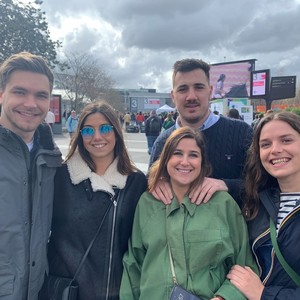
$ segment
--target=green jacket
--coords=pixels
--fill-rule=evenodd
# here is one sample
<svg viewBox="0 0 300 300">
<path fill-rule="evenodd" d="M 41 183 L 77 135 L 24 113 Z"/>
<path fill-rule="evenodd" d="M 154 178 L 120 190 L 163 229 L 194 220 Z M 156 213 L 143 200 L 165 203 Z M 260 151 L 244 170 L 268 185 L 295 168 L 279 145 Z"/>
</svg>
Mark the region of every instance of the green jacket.
<svg viewBox="0 0 300 300">
<path fill-rule="evenodd" d="M 129 249 L 123 258 L 124 269 L 120 294 L 120 300 L 127 300 L 138 299 L 142 300 L 157 299 L 168 299 L 173 285 L 167 243 L 169 243 L 173 258 L 178 284 L 184 288 L 204 299 L 211 299 L 215 295 L 219 295 L 226 299 L 234 300 L 245 299 L 243 295 L 225 278 L 233 264 L 247 265 L 257 271 L 249 246 L 247 228 L 238 206 L 229 194 L 225 192 L 216 192 L 213 197 L 207 204 L 195 205 L 186 196 L 181 206 L 175 198 L 169 206 L 165 206 L 162 202 L 156 200 L 146 191 L 140 198 L 135 214 L 132 236 L 129 242 Z"/>
</svg>

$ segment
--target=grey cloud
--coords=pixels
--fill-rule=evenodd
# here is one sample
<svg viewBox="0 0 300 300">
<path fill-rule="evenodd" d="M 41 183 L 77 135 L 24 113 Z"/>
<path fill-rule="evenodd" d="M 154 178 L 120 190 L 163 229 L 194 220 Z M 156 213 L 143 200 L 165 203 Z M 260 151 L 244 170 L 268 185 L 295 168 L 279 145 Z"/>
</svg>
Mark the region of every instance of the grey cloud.
<svg viewBox="0 0 300 300">
<path fill-rule="evenodd" d="M 67 34 L 64 38 L 65 50 L 68 51 L 74 51 L 79 53 L 82 52 L 92 52 L 93 48 L 97 46 L 97 41 L 102 38 L 100 33 L 85 26 L 84 26 L 79 29 L 80 30 L 77 29 L 72 32 Z"/>
<path fill-rule="evenodd" d="M 161 91 L 168 92 L 171 88 L 171 77 L 170 72 L 175 61 L 185 57 L 199 57 L 211 63 L 234 60 L 240 60 L 252 58 L 257 58 L 256 68 L 270 68 L 275 76 L 280 75 L 299 74 L 300 66 L 300 42 L 299 38 L 300 26 L 298 19 L 300 12 L 300 1 L 266 0 L 257 1 L 249 0 L 229 1 L 213 0 L 208 1 L 190 0 L 111 0 L 107 1 L 89 0 L 45 0 L 42 7 L 46 12 L 46 16 L 51 26 L 60 28 L 64 31 L 64 19 L 72 16 L 76 19 L 83 15 L 88 15 L 93 19 L 104 20 L 118 33 L 106 34 L 99 28 L 92 28 L 87 24 L 80 28 L 72 31 L 63 38 L 63 51 L 75 50 L 92 53 L 98 57 L 106 70 L 121 87 L 135 88 L 139 86 L 156 88 Z"/>
<path fill-rule="evenodd" d="M 265 53 L 274 52 L 280 52 L 290 50 L 299 45 L 299 39 L 300 25 L 299 21 L 300 9 L 300 5 L 293 10 L 283 11 L 268 16 L 264 15 L 259 18 L 254 19 L 250 26 L 241 31 L 235 42 L 237 52 L 246 54 L 256 52 L 261 52 Z"/>
</svg>

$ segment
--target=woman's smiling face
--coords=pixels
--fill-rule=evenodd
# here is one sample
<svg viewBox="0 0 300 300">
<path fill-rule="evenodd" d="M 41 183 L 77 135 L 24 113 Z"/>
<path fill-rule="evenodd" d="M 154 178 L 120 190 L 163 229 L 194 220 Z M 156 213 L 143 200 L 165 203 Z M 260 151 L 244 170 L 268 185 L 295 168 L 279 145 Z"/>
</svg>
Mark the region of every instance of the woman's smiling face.
<svg viewBox="0 0 300 300">
<path fill-rule="evenodd" d="M 104 124 L 110 124 L 108 120 L 104 116 L 103 114 L 99 113 L 93 113 L 86 118 L 83 128 L 86 127 L 90 127 L 94 129 L 95 133 L 91 138 L 83 138 L 83 142 L 84 146 L 89 153 L 91 157 L 96 164 L 99 163 L 109 166 L 113 162 L 114 158 L 114 150 L 116 143 L 116 136 L 114 130 L 106 134 L 100 134 L 99 127 Z"/>
<path fill-rule="evenodd" d="M 172 154 L 167 164 L 167 169 L 173 189 L 175 185 L 176 186 L 184 187 L 188 190 L 191 184 L 199 175 L 201 171 L 201 164 L 202 160 L 201 151 L 196 142 L 194 138 L 182 138 L 179 142 Z"/>
<path fill-rule="evenodd" d="M 267 172 L 278 180 L 279 184 L 282 182 L 300 182 L 300 134 L 284 121 L 278 120 L 272 120 L 262 128 L 259 140 L 260 155 L 261 163 Z"/>
</svg>

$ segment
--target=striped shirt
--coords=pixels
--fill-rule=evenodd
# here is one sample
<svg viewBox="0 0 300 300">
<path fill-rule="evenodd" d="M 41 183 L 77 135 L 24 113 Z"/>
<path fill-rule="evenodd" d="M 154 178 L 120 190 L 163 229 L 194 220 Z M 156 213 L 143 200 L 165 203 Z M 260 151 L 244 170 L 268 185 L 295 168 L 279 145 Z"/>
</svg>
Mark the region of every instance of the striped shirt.
<svg viewBox="0 0 300 300">
<path fill-rule="evenodd" d="M 281 193 L 280 196 L 280 207 L 278 213 L 277 221 L 276 225 L 277 233 L 280 226 L 285 217 L 288 215 L 296 208 L 300 205 L 300 193 Z"/>
</svg>

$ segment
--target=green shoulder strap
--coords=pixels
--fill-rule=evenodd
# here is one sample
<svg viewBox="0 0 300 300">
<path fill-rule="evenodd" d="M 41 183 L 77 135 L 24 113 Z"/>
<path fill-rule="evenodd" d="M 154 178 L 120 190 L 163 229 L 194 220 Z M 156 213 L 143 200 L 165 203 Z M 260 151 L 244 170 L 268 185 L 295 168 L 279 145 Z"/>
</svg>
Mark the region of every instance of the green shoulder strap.
<svg viewBox="0 0 300 300">
<path fill-rule="evenodd" d="M 270 217 L 270 231 L 272 243 L 275 251 L 275 253 L 280 263 L 284 269 L 290 277 L 297 285 L 299 288 L 300 286 L 300 277 L 288 264 L 281 253 L 277 242 L 276 234 L 276 230 L 274 222 L 273 222 Z"/>
</svg>

